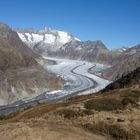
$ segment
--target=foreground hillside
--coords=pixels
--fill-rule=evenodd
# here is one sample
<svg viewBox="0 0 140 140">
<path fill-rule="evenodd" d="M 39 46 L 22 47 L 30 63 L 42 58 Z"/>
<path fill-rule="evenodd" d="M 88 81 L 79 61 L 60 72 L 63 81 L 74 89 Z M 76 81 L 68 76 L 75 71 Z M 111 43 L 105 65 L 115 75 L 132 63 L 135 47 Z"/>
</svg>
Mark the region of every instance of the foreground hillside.
<svg viewBox="0 0 140 140">
<path fill-rule="evenodd" d="M 21 99 L 25 97 L 34 96 L 38 95 L 44 92 L 45 91 L 50 90 L 53 88 L 57 88 L 61 87 L 59 83 L 61 81 L 60 80 L 53 76 L 48 74 L 36 61 L 40 61 L 40 56 L 38 55 L 34 52 L 27 46 L 21 41 L 16 32 L 14 32 L 11 28 L 4 24 L 0 24 L 0 105 L 2 105 L 12 103 L 17 100 Z M 56 85 L 52 87 L 52 82 L 53 84 L 55 80 Z"/>
<path fill-rule="evenodd" d="M 54 140 L 58 139 L 63 140 L 67 139 L 68 140 L 102 140 L 112 139 L 119 140 L 140 140 L 140 76 L 139 78 L 140 69 L 137 69 L 116 82 L 110 85 L 113 88 L 108 88 L 109 86 L 104 90 L 98 93 L 84 96 L 80 96 L 74 97 L 68 100 L 63 103 L 51 104 L 43 104 L 23 111 L 23 112 L 6 116 L 1 116 L 0 127 L 0 137 L 4 140 L 28 140 Z M 120 85 L 117 88 L 113 85 Z M 127 81 L 128 79 L 129 83 Z"/>
</svg>

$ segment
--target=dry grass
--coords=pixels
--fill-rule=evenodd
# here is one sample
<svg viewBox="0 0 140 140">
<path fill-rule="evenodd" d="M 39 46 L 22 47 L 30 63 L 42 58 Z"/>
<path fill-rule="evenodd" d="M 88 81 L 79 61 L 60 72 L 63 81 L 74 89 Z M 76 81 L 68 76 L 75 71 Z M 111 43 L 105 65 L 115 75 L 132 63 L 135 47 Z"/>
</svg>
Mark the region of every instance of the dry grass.
<svg viewBox="0 0 140 140">
<path fill-rule="evenodd" d="M 86 131 L 80 128 L 74 126 L 68 123 L 62 124 L 50 123 L 45 120 L 41 119 L 37 119 L 35 120 L 30 120 L 26 122 L 11 123 L 5 124 L 0 127 L 0 136 L 1 140 L 94 140 L 104 140 L 106 139 L 102 136 L 96 135 Z"/>
<path fill-rule="evenodd" d="M 0 132 L 0 137 L 7 140 L 20 140 L 25 139 L 34 140 L 42 140 L 43 138 L 49 140 L 62 139 L 78 140 L 77 137 L 81 140 L 88 140 L 92 139 L 96 140 L 105 139 L 109 139 L 110 135 L 113 139 L 120 140 L 122 139 L 127 140 L 139 140 L 140 136 L 139 137 L 140 131 L 140 115 L 139 100 L 134 106 L 132 102 L 128 104 L 122 109 L 118 108 L 112 109 L 108 111 L 105 108 L 99 111 L 94 108 L 85 108 L 85 103 L 87 102 L 96 100 L 99 104 L 103 99 L 107 101 L 113 99 L 120 101 L 127 97 L 139 97 L 140 92 L 137 92 L 133 90 L 124 89 L 119 91 L 115 90 L 112 95 L 111 93 L 95 95 L 89 95 L 84 97 L 82 96 L 70 99 L 70 102 L 53 104 L 44 104 L 31 108 L 20 113 L 16 116 L 11 119 L 1 121 Z"/>
</svg>

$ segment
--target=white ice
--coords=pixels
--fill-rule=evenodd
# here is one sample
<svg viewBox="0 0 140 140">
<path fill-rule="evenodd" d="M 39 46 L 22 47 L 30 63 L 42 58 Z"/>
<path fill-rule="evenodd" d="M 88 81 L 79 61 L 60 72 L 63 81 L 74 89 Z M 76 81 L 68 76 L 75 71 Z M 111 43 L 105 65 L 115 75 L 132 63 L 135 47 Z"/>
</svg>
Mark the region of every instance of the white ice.
<svg viewBox="0 0 140 140">
<path fill-rule="evenodd" d="M 50 34 L 45 34 L 45 38 L 44 42 L 47 43 L 51 44 L 55 43 L 55 41 L 56 37 L 54 35 Z"/>
<path fill-rule="evenodd" d="M 105 69 L 103 68 L 108 66 L 106 66 L 101 64 L 85 62 L 85 61 L 70 60 L 64 59 L 52 58 L 44 57 L 44 58 L 56 61 L 56 65 L 45 66 L 47 69 L 49 71 L 56 74 L 61 76 L 64 80 L 65 82 L 64 86 L 68 87 L 69 88 L 64 88 L 64 90 L 60 92 L 54 92 L 53 98 L 58 98 L 71 94 L 75 93 L 79 91 L 78 95 L 84 94 L 88 94 L 96 92 L 102 89 L 110 83 L 111 82 L 107 80 L 97 76 L 93 74 L 90 74 L 89 71 L 90 68 L 100 70 Z M 93 79 L 94 81 L 94 82 L 92 81 Z M 52 91 L 51 95 L 53 93 Z"/>
<path fill-rule="evenodd" d="M 59 38 L 59 42 L 60 42 L 64 44 L 70 41 L 71 37 L 72 36 L 68 35 L 68 33 L 62 31 L 58 31 Z"/>
</svg>

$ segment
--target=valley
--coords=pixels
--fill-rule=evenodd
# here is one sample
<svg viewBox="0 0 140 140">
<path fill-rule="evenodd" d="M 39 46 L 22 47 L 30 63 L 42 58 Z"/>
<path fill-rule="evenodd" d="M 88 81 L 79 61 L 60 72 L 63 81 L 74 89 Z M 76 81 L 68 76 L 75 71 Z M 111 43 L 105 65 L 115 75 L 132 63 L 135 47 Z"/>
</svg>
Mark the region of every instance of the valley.
<svg viewBox="0 0 140 140">
<path fill-rule="evenodd" d="M 62 59 L 46 57 L 43 57 L 43 58 L 54 62 L 54 64 L 53 65 L 43 64 L 44 69 L 53 74 L 57 75 L 63 79 L 64 83 L 64 84 L 63 88 L 59 90 L 45 91 L 41 94 L 35 97 L 28 97 L 21 100 L 19 100 L 11 104 L 5 106 L 1 106 L 0 109 L 0 114 L 3 115 L 9 114 L 15 112 L 19 112 L 17 111 L 23 110 L 29 107 L 34 106 L 41 103 L 46 103 L 50 102 L 51 103 L 63 101 L 73 96 L 85 94 L 88 94 L 96 92 L 102 89 L 110 83 L 111 82 L 103 78 L 90 73 L 89 70 L 90 68 L 94 69 L 94 71 L 100 71 L 100 72 L 107 68 L 108 66 L 95 63 L 91 63 L 83 61 L 73 60 Z"/>
<path fill-rule="evenodd" d="M 107 48 L 103 42 L 99 40 L 93 41 L 82 41 L 67 32 L 57 30 L 45 27 L 44 29 L 40 30 L 24 29 L 11 29 L 7 24 L 0 24 L 0 137 L 4 140 L 17 140 L 21 139 L 28 140 L 44 140 L 44 136 L 47 140 L 64 139 L 77 140 L 77 136 L 81 140 L 88 140 L 92 139 L 99 140 L 133 140 L 139 140 L 139 131 L 140 125 L 139 121 L 140 95 L 140 68 L 140 44 L 136 45 L 130 48 L 124 47 L 112 50 Z"/>
<path fill-rule="evenodd" d="M 48 0 L 1 0 L 0 15 L 0 140 L 140 140 L 140 39 L 139 35 L 140 29 L 140 0 Z"/>
</svg>

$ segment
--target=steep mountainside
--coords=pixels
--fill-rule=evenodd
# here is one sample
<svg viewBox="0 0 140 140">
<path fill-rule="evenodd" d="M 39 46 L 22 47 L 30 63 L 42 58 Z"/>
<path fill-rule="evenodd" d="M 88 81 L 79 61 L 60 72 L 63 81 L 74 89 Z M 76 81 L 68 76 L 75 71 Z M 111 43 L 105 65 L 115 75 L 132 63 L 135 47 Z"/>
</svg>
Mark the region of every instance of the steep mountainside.
<svg viewBox="0 0 140 140">
<path fill-rule="evenodd" d="M 140 67 L 139 67 L 133 71 L 128 73 L 128 74 L 125 75 L 125 74 L 120 78 L 114 82 L 110 84 L 104 89 L 103 88 L 103 92 L 113 90 L 122 88 L 126 88 L 130 87 L 137 86 L 137 88 L 140 88 Z"/>
<path fill-rule="evenodd" d="M 40 59 L 40 56 L 34 52 L 23 43 L 19 38 L 16 32 L 12 31 L 8 26 L 4 24 L 0 24 L 0 105 L 4 104 L 8 104 L 13 102 L 19 99 L 26 97 L 34 96 L 40 94 L 46 90 L 51 89 L 51 78 L 56 78 L 51 76 L 46 73 L 46 71 L 35 61 Z M 56 86 L 57 84 L 57 78 L 56 80 Z"/>
<path fill-rule="evenodd" d="M 0 34 L 1 40 L 5 41 L 7 43 L 7 47 L 9 47 L 13 49 L 15 51 L 19 53 L 23 52 L 22 53 L 22 55 L 24 55 L 32 57 L 39 57 L 38 54 L 37 54 L 31 50 L 28 46 L 24 45 L 26 44 L 22 42 L 16 32 L 12 31 L 12 29 L 8 26 L 4 24 L 0 24 Z"/>
</svg>

